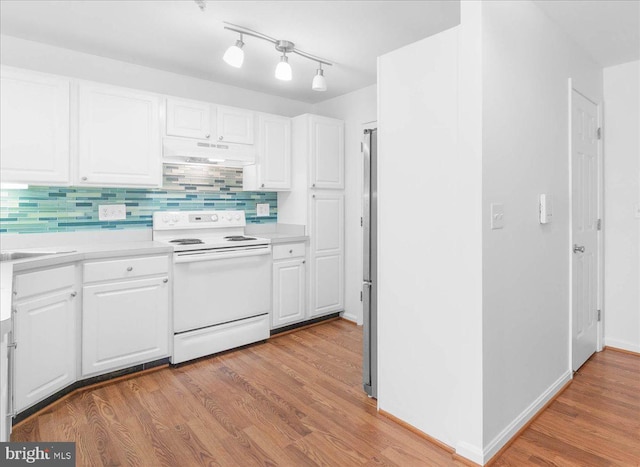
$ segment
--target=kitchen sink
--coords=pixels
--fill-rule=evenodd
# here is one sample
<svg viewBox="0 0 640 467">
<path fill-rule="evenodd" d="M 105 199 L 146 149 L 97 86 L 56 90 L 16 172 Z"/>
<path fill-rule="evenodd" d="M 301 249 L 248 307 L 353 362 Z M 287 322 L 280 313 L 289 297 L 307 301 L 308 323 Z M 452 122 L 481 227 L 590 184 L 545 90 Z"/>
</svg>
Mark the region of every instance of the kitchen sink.
<svg viewBox="0 0 640 467">
<path fill-rule="evenodd" d="M 18 251 L 4 252 L 0 252 L 0 262 L 18 260 L 23 259 L 34 258 L 44 256 L 67 253 L 72 253 L 76 250 L 72 250 L 70 251 L 56 251 L 38 252 Z"/>
</svg>

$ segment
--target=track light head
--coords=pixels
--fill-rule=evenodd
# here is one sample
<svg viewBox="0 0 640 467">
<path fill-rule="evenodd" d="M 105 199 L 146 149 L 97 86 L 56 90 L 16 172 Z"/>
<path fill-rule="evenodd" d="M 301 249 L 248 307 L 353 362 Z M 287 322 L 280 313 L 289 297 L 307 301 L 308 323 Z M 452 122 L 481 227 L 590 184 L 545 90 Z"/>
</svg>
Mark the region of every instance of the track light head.
<svg viewBox="0 0 640 467">
<path fill-rule="evenodd" d="M 275 71 L 275 77 L 280 80 L 287 81 L 291 81 L 292 77 L 292 70 L 290 65 L 288 62 L 288 58 L 284 52 L 280 59 L 280 61 L 277 65 Z"/>
<path fill-rule="evenodd" d="M 223 60 L 228 64 L 234 67 L 239 68 L 242 66 L 244 58 L 244 52 L 241 48 L 244 46 L 244 42 L 242 40 L 242 33 L 239 40 L 237 40 L 235 45 L 229 47 L 223 56 Z"/>
<path fill-rule="evenodd" d="M 315 91 L 323 92 L 327 90 L 327 86 L 326 79 L 324 76 L 324 71 L 322 68 L 322 63 L 319 62 L 319 67 L 316 71 L 316 74 L 313 79 L 312 84 L 312 90 Z"/>
</svg>

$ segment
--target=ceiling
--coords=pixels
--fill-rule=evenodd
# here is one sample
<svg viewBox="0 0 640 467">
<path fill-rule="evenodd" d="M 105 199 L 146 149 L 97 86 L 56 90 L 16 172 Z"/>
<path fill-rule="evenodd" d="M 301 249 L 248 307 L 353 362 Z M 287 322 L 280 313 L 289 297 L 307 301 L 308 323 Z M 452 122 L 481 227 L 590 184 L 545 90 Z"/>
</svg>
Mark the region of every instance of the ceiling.
<svg viewBox="0 0 640 467">
<path fill-rule="evenodd" d="M 554 21 L 559 24 L 574 41 L 591 55 L 594 60 L 604 67 L 616 65 L 640 59 L 640 0 L 538 0 L 534 2 Z"/>
<path fill-rule="evenodd" d="M 0 31 L 8 35 L 232 85 L 311 103 L 315 103 L 376 83 L 376 57 L 451 27 L 459 23 L 459 1 L 207 1 L 204 13 L 192 0 L 151 1 L 147 0 L 25 1 L 1 0 L 0 5 Z M 273 75 L 279 56 L 272 43 L 245 36 L 245 62 L 241 70 L 229 66 L 221 60 L 225 50 L 237 40 L 238 34 L 223 29 L 223 21 L 247 27 L 276 38 L 292 41 L 303 51 L 326 59 L 335 65 L 324 68 L 329 91 L 317 92 L 311 90 L 311 82 L 318 64 L 296 55 L 291 55 L 289 61 L 293 69 L 293 80 L 289 82 L 278 81 Z"/>
<path fill-rule="evenodd" d="M 193 0 L 28 0 L 0 0 L 0 31 L 4 34 L 237 86 L 310 103 L 316 103 L 376 83 L 376 57 L 458 24 L 460 15 L 460 2 L 455 0 L 389 1 L 208 1 L 203 13 Z M 538 6 L 603 67 L 640 59 L 640 0 L 534 0 Z M 293 41 L 301 50 L 333 62 L 334 66 L 324 68 L 329 88 L 327 92 L 313 92 L 310 85 L 318 64 L 296 55 L 289 56 L 294 73 L 292 82 L 278 81 L 272 76 L 279 56 L 271 43 L 245 36 L 245 63 L 241 69 L 232 68 L 223 62 L 221 57 L 228 46 L 234 43 L 239 35 L 223 29 L 223 21 L 251 28 L 273 37 Z"/>
</svg>

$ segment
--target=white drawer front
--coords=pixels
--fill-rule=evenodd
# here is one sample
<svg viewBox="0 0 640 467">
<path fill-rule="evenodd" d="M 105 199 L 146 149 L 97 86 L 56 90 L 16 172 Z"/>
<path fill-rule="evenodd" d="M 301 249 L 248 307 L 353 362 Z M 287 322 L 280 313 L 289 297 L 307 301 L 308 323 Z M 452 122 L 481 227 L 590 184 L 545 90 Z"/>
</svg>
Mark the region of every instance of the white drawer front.
<svg viewBox="0 0 640 467">
<path fill-rule="evenodd" d="M 60 267 L 15 275 L 14 291 L 16 292 L 15 298 L 18 300 L 32 296 L 56 291 L 74 286 L 75 282 L 75 265 Z"/>
<path fill-rule="evenodd" d="M 151 257 L 142 257 L 103 261 L 89 262 L 84 264 L 84 283 L 110 280 L 127 279 L 150 275 L 164 274 L 168 273 L 169 267 L 169 261 L 168 256 L 155 256 Z"/>
<path fill-rule="evenodd" d="M 273 258 L 274 260 L 294 258 L 297 257 L 305 257 L 305 242 L 300 243 L 289 244 L 275 245 L 273 247 Z"/>
</svg>

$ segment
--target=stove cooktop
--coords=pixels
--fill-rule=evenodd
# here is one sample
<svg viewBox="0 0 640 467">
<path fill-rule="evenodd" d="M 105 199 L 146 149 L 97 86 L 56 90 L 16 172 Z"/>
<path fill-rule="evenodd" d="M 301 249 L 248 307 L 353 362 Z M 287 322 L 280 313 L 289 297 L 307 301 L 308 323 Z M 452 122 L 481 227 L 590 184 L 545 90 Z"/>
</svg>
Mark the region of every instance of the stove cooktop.
<svg viewBox="0 0 640 467">
<path fill-rule="evenodd" d="M 224 239 L 226 239 L 228 241 L 243 241 L 256 240 L 256 238 L 254 237 L 247 237 L 243 235 L 233 235 L 231 236 L 225 236 Z"/>
<path fill-rule="evenodd" d="M 174 243 L 178 245 L 188 245 L 197 244 L 201 244 L 205 243 L 201 240 L 196 238 L 187 238 L 183 239 L 178 239 L 170 240 L 169 243 Z"/>
</svg>

